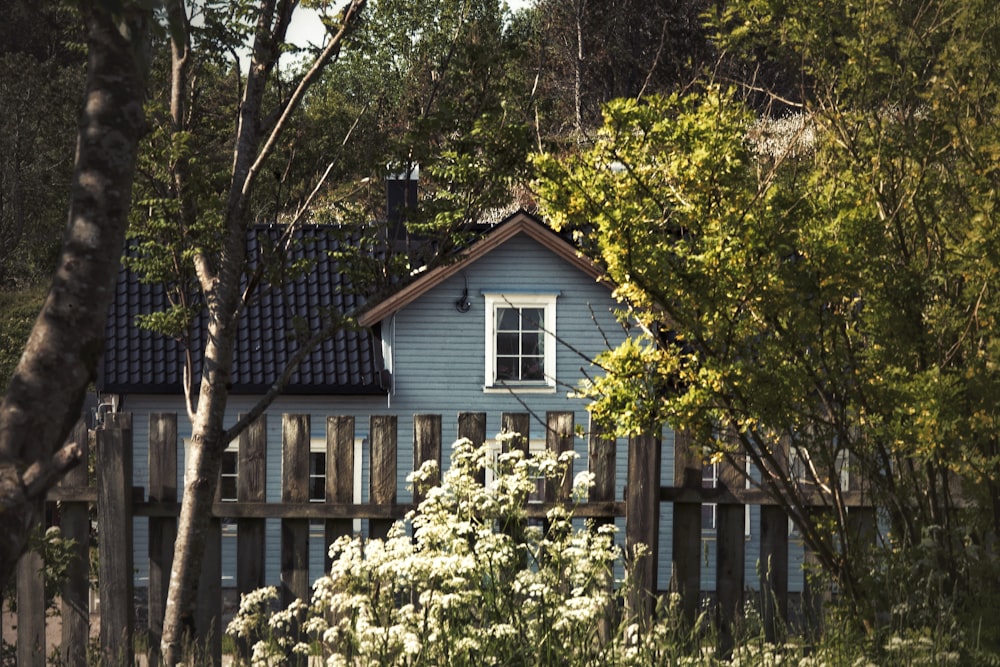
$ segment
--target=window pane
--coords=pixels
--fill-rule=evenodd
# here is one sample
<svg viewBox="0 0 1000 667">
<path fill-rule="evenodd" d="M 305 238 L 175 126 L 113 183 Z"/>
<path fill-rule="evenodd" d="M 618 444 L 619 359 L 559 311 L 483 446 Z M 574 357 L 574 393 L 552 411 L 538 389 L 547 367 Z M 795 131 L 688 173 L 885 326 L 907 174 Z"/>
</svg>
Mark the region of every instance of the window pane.
<svg viewBox="0 0 1000 667">
<path fill-rule="evenodd" d="M 314 452 L 310 454 L 310 476 L 319 475 L 325 477 L 326 469 L 326 456 L 325 452 Z"/>
<path fill-rule="evenodd" d="M 517 359 L 512 357 L 497 357 L 496 370 L 497 379 L 502 380 L 511 380 L 515 379 L 515 370 L 517 363 Z"/>
<path fill-rule="evenodd" d="M 497 308 L 497 330 L 516 331 L 519 329 L 519 313 L 517 308 Z"/>
<path fill-rule="evenodd" d="M 237 451 L 227 450 L 223 452 L 221 471 L 221 475 L 237 475 L 238 455 Z"/>
<path fill-rule="evenodd" d="M 309 501 L 325 501 L 325 477 L 315 476 L 311 476 L 309 480 Z"/>
<path fill-rule="evenodd" d="M 521 368 L 521 380 L 544 380 L 544 362 L 542 357 L 527 357 L 522 359 Z"/>
<path fill-rule="evenodd" d="M 526 331 L 531 330 L 539 330 L 543 328 L 544 318 L 544 308 L 524 308 L 522 311 L 522 329 Z"/>
<path fill-rule="evenodd" d="M 237 500 L 237 478 L 232 475 L 223 475 L 220 479 L 220 483 L 219 496 L 222 501 L 228 502 Z"/>
<path fill-rule="evenodd" d="M 497 355 L 516 355 L 519 353 L 518 344 L 518 335 L 515 333 L 499 333 L 497 336 Z"/>
<path fill-rule="evenodd" d="M 538 355 L 542 353 L 542 337 L 537 333 L 523 333 L 521 337 L 522 348 L 521 349 L 522 354 L 529 355 Z"/>
</svg>

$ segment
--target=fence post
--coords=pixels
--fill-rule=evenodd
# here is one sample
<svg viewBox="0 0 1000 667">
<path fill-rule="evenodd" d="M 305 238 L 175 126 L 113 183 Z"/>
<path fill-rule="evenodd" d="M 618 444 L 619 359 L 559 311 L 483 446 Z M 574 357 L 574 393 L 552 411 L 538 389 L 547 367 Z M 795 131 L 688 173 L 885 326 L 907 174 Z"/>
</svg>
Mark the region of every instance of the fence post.
<svg viewBox="0 0 1000 667">
<path fill-rule="evenodd" d="M 177 524 L 177 517 L 150 517 L 149 522 L 149 541 L 148 546 L 149 568 L 148 599 L 148 628 L 149 632 L 148 659 L 151 666 L 160 665 L 160 644 Z M 148 463 L 149 467 L 149 490 L 148 497 L 150 502 L 174 503 L 178 500 L 177 485 L 177 414 L 154 413 L 149 415 Z"/>
<path fill-rule="evenodd" d="M 726 658 L 730 657 L 734 646 L 734 628 L 736 620 L 741 611 L 744 585 L 745 549 L 745 505 L 732 503 L 720 503 L 717 507 L 717 541 L 716 584 L 719 637 L 719 655 Z M 735 456 L 733 462 L 726 462 L 720 465 L 719 476 L 720 485 L 730 492 L 738 492 L 746 487 L 745 464 L 743 457 Z"/>
<path fill-rule="evenodd" d="M 557 412 L 551 411 L 546 413 L 546 446 L 557 458 L 564 452 L 574 450 L 574 414 L 570 412 Z M 570 462 L 567 473 L 562 480 L 555 482 L 546 482 L 546 501 L 566 501 L 570 499 L 574 474 L 572 461 Z"/>
<path fill-rule="evenodd" d="M 612 437 L 606 437 L 605 429 L 595 422 L 591 416 L 588 444 L 588 464 L 589 470 L 594 476 L 594 484 L 589 491 L 589 500 L 593 502 L 609 502 L 615 500 L 616 466 L 616 440 Z M 613 521 L 612 517 L 603 518 L 600 523 L 609 523 Z"/>
<path fill-rule="evenodd" d="M 413 466 L 416 471 L 427 461 L 433 461 L 437 463 L 438 472 L 430 481 L 432 486 L 437 484 L 440 480 L 442 449 L 442 420 L 440 415 L 418 414 L 414 416 L 414 432 L 413 436 L 414 456 Z M 419 504 L 425 498 L 423 493 L 414 488 L 413 497 L 414 504 Z"/>
<path fill-rule="evenodd" d="M 629 443 L 626 494 L 626 560 L 632 576 L 632 586 L 627 604 L 630 617 L 645 626 L 651 622 L 657 588 L 656 574 L 657 564 L 659 511 L 661 444 L 658 434 L 648 433 L 631 438 Z M 640 558 L 635 557 L 639 545 L 645 545 L 646 554 Z"/>
<path fill-rule="evenodd" d="M 97 431 L 97 519 L 99 530 L 99 596 L 101 608 L 101 628 L 100 633 L 102 660 L 105 664 L 133 664 L 134 600 L 132 526 L 132 417 L 130 413 L 110 413 L 105 416 L 104 426 Z"/>
<path fill-rule="evenodd" d="M 612 437 L 605 437 L 605 429 L 590 417 L 590 422 L 588 441 L 588 467 L 594 478 L 594 483 L 588 494 L 588 501 L 593 502 L 611 502 L 615 500 L 616 447 L 616 439 Z M 606 588 L 609 595 L 609 601 L 599 622 L 598 631 L 602 643 L 610 640 L 612 627 L 617 623 L 617 608 L 613 594 L 614 584 L 613 574 L 609 571 L 606 577 Z M 614 523 L 613 515 L 594 519 L 595 527 Z"/>
<path fill-rule="evenodd" d="M 458 414 L 457 423 L 458 429 L 457 434 L 459 439 L 465 438 L 472 442 L 476 447 L 480 447 L 484 445 L 486 441 L 486 412 L 463 412 Z M 485 485 L 485 467 L 476 472 L 476 479 L 480 485 Z"/>
<path fill-rule="evenodd" d="M 370 421 L 371 455 L 370 482 L 370 503 L 391 507 L 397 503 L 397 431 L 398 421 L 396 415 L 372 415 Z M 371 519 L 369 524 L 371 538 L 385 538 L 394 522 L 394 519 Z"/>
<path fill-rule="evenodd" d="M 237 502 L 266 502 L 267 421 L 265 413 L 252 422 L 239 436 L 237 467 Z M 236 582 L 239 595 L 244 595 L 265 585 L 265 520 L 258 518 L 239 518 L 237 522 L 237 543 Z M 243 637 L 237 641 L 237 652 L 249 663 L 250 653 L 249 643 Z"/>
<path fill-rule="evenodd" d="M 73 557 L 67 567 L 67 575 L 62 587 L 61 619 L 62 623 L 61 646 L 62 658 L 66 667 L 86 667 L 86 654 L 89 638 L 89 604 L 90 580 L 89 557 L 90 522 L 87 502 L 66 501 L 62 503 L 60 522 L 64 539 L 73 541 Z M 89 432 L 85 423 L 82 419 L 77 424 L 69 439 L 81 446 L 82 454 L 81 462 L 69 471 L 60 483 L 61 487 L 82 490 L 88 486 Z"/>
<path fill-rule="evenodd" d="M 764 571 L 761 574 L 761 592 L 763 599 L 763 619 L 766 640 L 773 643 L 778 640 L 780 627 L 788 618 L 788 517 L 783 508 L 777 505 L 761 505 L 760 534 L 760 561 Z M 773 455 L 780 470 L 784 472 L 788 470 L 787 442 L 781 440 L 774 449 Z"/>
<path fill-rule="evenodd" d="M 673 508 L 672 549 L 673 553 L 671 590 L 680 595 L 682 615 L 687 626 L 693 628 L 700 600 L 701 529 L 701 500 L 693 502 L 675 502 Z M 699 499 L 702 487 L 702 460 L 699 454 L 692 449 L 690 432 L 685 431 L 674 431 L 674 485 L 690 492 L 697 492 Z"/>
<path fill-rule="evenodd" d="M 328 416 L 326 424 L 326 461 L 325 498 L 328 503 L 343 504 L 350 504 L 354 502 L 354 467 L 360 463 L 354 459 L 355 421 L 354 416 Z M 324 556 L 325 570 L 329 571 L 331 563 L 328 551 L 330 545 L 342 536 L 351 535 L 353 531 L 353 520 L 346 519 L 328 519 L 325 523 L 325 542 L 326 552 Z"/>
<path fill-rule="evenodd" d="M 501 432 L 506 433 L 519 434 L 509 443 L 509 448 L 505 445 L 504 451 L 510 451 L 514 449 L 520 449 L 527 457 L 530 453 L 530 414 L 526 413 L 502 413 L 501 418 Z"/>
<path fill-rule="evenodd" d="M 17 564 L 17 632 L 16 647 L 17 665 L 25 667 L 44 667 L 46 663 L 45 647 L 46 633 L 44 577 L 44 563 L 40 552 L 36 550 L 28 550 L 23 553 Z M 40 510 L 37 515 L 44 515 Z"/>
<path fill-rule="evenodd" d="M 310 423 L 309 415 L 284 414 L 282 429 L 283 463 L 282 476 L 282 502 L 309 502 L 308 479 L 309 475 Z M 308 564 L 308 519 L 297 519 L 283 518 L 281 522 L 281 578 L 282 590 L 281 603 L 284 608 L 297 598 L 307 602 L 310 598 Z"/>
<path fill-rule="evenodd" d="M 266 502 L 267 454 L 267 423 L 266 414 L 257 418 L 239 436 L 237 467 L 237 502 Z M 240 556 L 237 560 L 237 590 L 242 595 L 265 586 L 265 520 L 258 518 L 240 518 L 237 523 L 237 550 Z"/>
</svg>

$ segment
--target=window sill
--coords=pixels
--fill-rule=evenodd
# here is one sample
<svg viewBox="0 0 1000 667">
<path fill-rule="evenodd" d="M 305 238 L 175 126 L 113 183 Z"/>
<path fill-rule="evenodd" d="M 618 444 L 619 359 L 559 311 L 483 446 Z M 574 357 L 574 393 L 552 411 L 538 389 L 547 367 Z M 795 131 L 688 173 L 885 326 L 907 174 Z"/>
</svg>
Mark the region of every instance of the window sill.
<svg viewBox="0 0 1000 667">
<path fill-rule="evenodd" d="M 544 385 L 509 384 L 503 385 L 484 386 L 483 392 L 487 394 L 508 394 L 512 393 L 523 394 L 556 394 L 556 386 Z"/>
</svg>

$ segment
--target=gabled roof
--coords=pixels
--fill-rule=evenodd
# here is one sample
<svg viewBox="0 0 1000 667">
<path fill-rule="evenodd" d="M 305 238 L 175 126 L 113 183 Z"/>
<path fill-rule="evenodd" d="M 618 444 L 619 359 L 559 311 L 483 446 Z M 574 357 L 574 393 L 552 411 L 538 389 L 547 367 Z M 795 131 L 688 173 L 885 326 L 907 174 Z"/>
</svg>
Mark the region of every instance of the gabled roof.
<svg viewBox="0 0 1000 667">
<path fill-rule="evenodd" d="M 415 280 L 394 294 L 370 306 L 359 318 L 359 324 L 364 327 L 373 326 L 413 302 L 432 289 L 487 254 L 519 235 L 525 235 L 537 242 L 596 281 L 604 281 L 604 274 L 597 265 L 579 253 L 578 249 L 528 213 L 520 211 L 511 216 L 461 251 L 452 262 L 438 267 L 418 276 Z"/>
<path fill-rule="evenodd" d="M 249 304 L 239 323 L 232 375 L 232 393 L 263 394 L 299 347 L 293 325 L 298 322 L 309 332 L 320 328 L 324 310 L 353 313 L 363 304 L 363 298 L 355 292 L 335 256 L 342 243 L 319 227 L 306 228 L 297 234 L 309 242 L 296 244 L 288 259 L 290 263 L 306 258 L 316 264 L 305 277 L 285 281 L 282 286 L 262 290 L 260 297 Z M 107 322 L 105 351 L 99 372 L 98 390 L 107 393 L 181 393 L 184 364 L 183 347 L 174 339 L 136 327 L 136 315 L 162 311 L 168 303 L 163 285 L 141 283 L 135 274 L 122 268 Z M 340 331 L 325 341 L 304 360 L 286 389 L 287 394 L 386 394 L 380 345 L 366 330 Z M 261 246 L 278 240 L 282 227 L 259 227 L 248 234 L 248 255 L 251 268 L 261 256 Z M 191 348 L 202 350 L 205 327 L 196 325 Z M 200 355 L 195 354 L 195 378 L 200 374 Z"/>
</svg>

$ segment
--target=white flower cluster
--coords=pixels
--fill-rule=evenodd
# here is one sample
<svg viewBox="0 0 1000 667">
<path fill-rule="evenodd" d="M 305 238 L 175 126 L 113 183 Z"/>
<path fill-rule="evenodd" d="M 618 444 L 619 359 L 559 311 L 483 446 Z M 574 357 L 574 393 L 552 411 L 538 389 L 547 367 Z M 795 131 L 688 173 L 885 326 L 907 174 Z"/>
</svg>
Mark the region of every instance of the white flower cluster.
<svg viewBox="0 0 1000 667">
<path fill-rule="evenodd" d="M 425 497 L 421 504 L 382 541 L 343 537 L 330 546 L 331 571 L 315 583 L 311 605 L 300 601 L 276 613 L 277 590 L 267 589 L 245 596 L 228 632 L 253 643 L 253 664 L 283 664 L 308 655 L 323 656 L 326 665 L 404 665 L 523 664 L 527 655 L 529 664 L 643 664 L 645 653 L 635 650 L 642 638 L 626 641 L 619 627 L 621 583 L 613 580 L 614 566 L 622 562 L 613 524 L 594 526 L 573 519 L 571 510 L 561 506 L 550 511 L 543 522 L 527 520 L 524 507 L 541 478 L 559 483 L 570 474 L 574 454 L 527 456 L 517 449 L 500 457 L 494 483 L 487 487 L 476 480 L 489 458 L 487 449 L 463 440 L 455 444 L 451 464 L 435 487 L 428 484 L 439 477 L 437 467 L 428 463 L 409 478 Z M 584 500 L 593 482 L 593 474 L 580 473 L 573 480 L 573 499 Z"/>
</svg>

